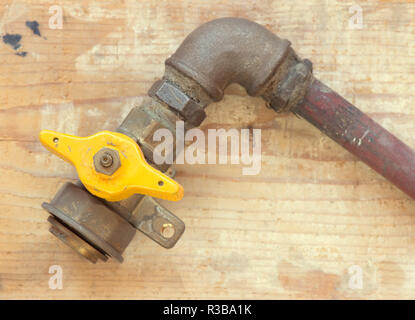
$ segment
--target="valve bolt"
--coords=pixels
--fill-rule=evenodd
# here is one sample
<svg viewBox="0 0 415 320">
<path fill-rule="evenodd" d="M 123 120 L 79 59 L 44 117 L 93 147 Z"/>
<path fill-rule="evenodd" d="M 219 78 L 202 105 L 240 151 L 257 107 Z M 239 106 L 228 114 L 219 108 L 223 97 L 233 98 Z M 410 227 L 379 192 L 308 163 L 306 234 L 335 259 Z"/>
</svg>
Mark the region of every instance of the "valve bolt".
<svg viewBox="0 0 415 320">
<path fill-rule="evenodd" d="M 110 153 L 105 153 L 101 156 L 100 160 L 100 164 L 104 167 L 107 168 L 111 166 L 113 163 L 113 159 Z"/>
<path fill-rule="evenodd" d="M 118 151 L 108 148 L 103 148 L 97 152 L 93 157 L 94 165 L 96 172 L 111 176 L 113 174 L 121 167 L 121 163 Z"/>
</svg>

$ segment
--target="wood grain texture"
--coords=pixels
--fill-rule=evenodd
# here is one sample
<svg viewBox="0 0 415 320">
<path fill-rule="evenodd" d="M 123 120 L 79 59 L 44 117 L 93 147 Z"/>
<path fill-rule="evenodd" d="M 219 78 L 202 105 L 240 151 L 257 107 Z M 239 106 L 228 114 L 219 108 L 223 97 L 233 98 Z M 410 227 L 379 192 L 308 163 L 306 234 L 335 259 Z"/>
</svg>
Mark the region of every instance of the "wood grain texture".
<svg viewBox="0 0 415 320">
<path fill-rule="evenodd" d="M 63 182 L 77 178 L 74 169 L 42 148 L 37 138 L 38 132 L 45 128 L 80 135 L 88 135 L 103 129 L 114 129 L 133 106 L 140 102 L 152 83 L 163 74 L 165 60 L 178 46 L 187 34 L 202 23 L 223 16 L 245 17 L 262 24 L 283 38 L 290 39 L 299 56 L 313 60 L 315 75 L 412 147 L 415 147 L 415 62 L 415 3 L 411 1 L 362 1 L 364 29 L 356 30 L 349 29 L 349 8 L 357 2 L 316 0 L 266 1 L 155 1 L 120 0 L 114 1 L 0 1 L 0 34 L 21 34 L 21 51 L 27 51 L 26 57 L 17 56 L 11 45 L 0 44 L 0 298 L 79 298 L 164 299 L 187 298 L 415 298 L 415 202 L 304 121 L 289 114 L 275 114 L 259 99 L 246 96 L 243 89 L 235 85 L 228 87 L 224 101 L 209 106 L 202 128 L 262 128 L 262 172 L 256 176 L 242 176 L 242 165 L 177 165 L 177 180 L 185 187 L 185 198 L 177 203 L 163 203 L 186 223 L 186 231 L 175 248 L 167 251 L 139 233 L 125 252 L 123 265 L 114 261 L 92 265 L 83 260 L 48 232 L 47 213 L 40 208 L 41 202 L 50 200 Z M 62 5 L 64 17 L 63 30 L 48 29 L 49 9 L 51 5 Z M 49 266 L 57 264 L 63 267 L 63 290 L 49 290 Z M 363 289 L 351 289 L 349 268 L 356 265 L 363 269 Z M 24 25 L 27 20 L 39 21 L 41 38 Z"/>
</svg>

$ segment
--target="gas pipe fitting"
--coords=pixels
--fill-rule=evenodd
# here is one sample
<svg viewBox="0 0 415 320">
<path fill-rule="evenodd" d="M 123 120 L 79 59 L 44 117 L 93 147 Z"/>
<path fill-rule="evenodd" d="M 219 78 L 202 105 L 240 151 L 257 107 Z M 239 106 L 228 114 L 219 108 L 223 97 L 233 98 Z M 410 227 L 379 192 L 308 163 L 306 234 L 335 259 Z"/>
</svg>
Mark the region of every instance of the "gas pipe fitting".
<svg viewBox="0 0 415 320">
<path fill-rule="evenodd" d="M 132 239 L 137 229 L 165 248 L 173 247 L 184 232 L 184 224 L 179 218 L 156 202 L 152 197 L 178 201 L 183 195 L 183 188 L 172 179 L 174 172 L 168 164 L 155 164 L 153 153 L 156 143 L 152 138 L 155 131 L 162 128 L 170 130 L 175 138 L 175 121 L 184 120 L 186 130 L 201 124 L 206 116 L 204 108 L 212 102 L 222 100 L 225 88 L 233 82 L 243 86 L 249 95 L 262 97 L 276 112 L 290 111 L 308 121 L 415 199 L 415 155 L 414 151 L 312 75 L 312 65 L 310 61 L 300 59 L 291 47 L 289 41 L 281 39 L 260 25 L 244 19 L 234 18 L 222 18 L 204 24 L 188 35 L 174 54 L 166 61 L 165 75 L 150 88 L 148 98 L 139 106 L 133 108 L 115 132 L 104 131 L 85 138 L 71 136 L 46 130 L 41 132 L 40 139 L 48 149 L 76 167 L 80 180 L 77 184 L 66 183 L 58 192 L 51 202 L 42 205 L 51 215 L 47 220 L 52 224 L 49 231 L 92 262 L 112 257 L 122 262 L 122 254 Z"/>
</svg>

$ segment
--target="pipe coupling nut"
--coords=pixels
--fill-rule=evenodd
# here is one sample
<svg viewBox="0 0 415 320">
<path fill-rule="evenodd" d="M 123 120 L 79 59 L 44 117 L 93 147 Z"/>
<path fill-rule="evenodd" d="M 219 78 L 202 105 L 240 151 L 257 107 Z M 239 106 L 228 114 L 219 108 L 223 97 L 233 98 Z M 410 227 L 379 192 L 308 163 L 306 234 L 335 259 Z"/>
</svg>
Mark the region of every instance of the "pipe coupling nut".
<svg viewBox="0 0 415 320">
<path fill-rule="evenodd" d="M 193 126 L 199 126 L 205 118 L 206 114 L 202 106 L 200 105 L 174 84 L 166 79 L 156 81 L 150 89 L 148 93 L 150 97 L 156 98 L 165 104 L 171 109 L 179 113 L 187 122 Z"/>
<path fill-rule="evenodd" d="M 277 112 L 283 112 L 293 110 L 303 99 L 309 86 L 312 82 L 313 78 L 312 73 L 312 64 L 310 60 L 306 59 L 299 62 L 290 67 L 285 77 L 279 82 L 274 91 L 268 104 Z"/>
</svg>

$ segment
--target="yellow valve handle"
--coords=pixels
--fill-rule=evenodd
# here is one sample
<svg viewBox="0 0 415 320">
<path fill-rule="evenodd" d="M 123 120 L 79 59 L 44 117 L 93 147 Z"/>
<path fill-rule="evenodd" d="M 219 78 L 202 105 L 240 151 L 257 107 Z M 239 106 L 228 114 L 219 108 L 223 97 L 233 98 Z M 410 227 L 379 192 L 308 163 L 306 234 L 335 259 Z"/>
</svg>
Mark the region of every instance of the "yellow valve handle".
<svg viewBox="0 0 415 320">
<path fill-rule="evenodd" d="M 50 151 L 75 166 L 81 181 L 90 193 L 110 201 L 119 201 L 127 198 L 137 193 L 168 200 L 177 201 L 183 197 L 184 191 L 181 185 L 147 163 L 140 148 L 134 140 L 124 134 L 107 131 L 102 131 L 88 137 L 79 137 L 47 130 L 42 130 L 39 137 L 42 144 Z M 112 168 L 113 174 L 97 171 L 97 161 L 101 164 L 108 166 L 108 156 L 102 160 L 102 153 L 108 154 L 108 150 L 110 155 L 118 154 L 118 159 L 111 158 L 110 165 L 119 164 L 116 168 Z M 96 159 L 98 155 L 101 159 Z"/>
</svg>

